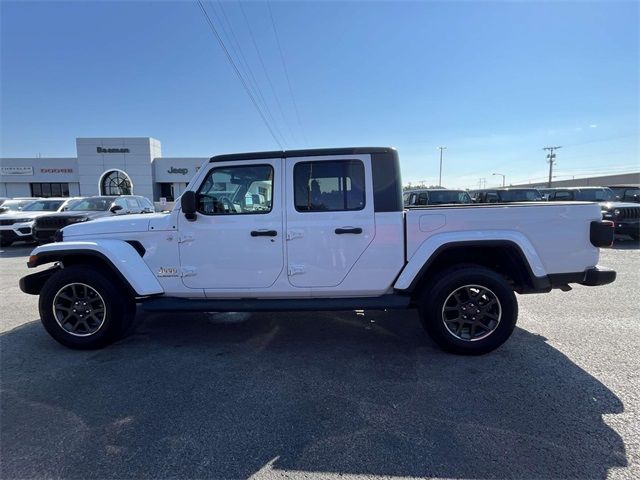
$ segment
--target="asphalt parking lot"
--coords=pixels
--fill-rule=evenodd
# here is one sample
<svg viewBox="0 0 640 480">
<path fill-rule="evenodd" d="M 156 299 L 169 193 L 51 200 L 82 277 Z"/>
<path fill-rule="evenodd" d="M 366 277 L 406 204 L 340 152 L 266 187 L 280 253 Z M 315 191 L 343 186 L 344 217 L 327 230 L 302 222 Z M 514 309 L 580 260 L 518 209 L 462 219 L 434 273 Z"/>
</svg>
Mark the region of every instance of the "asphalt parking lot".
<svg viewBox="0 0 640 480">
<path fill-rule="evenodd" d="M 133 335 L 106 349 L 92 352 L 74 352 L 58 345 L 45 332 L 38 321 L 37 298 L 22 294 L 16 283 L 25 272 L 29 247 L 14 246 L 0 253 L 1 335 L 0 478 L 287 478 L 410 477 L 463 478 L 640 478 L 640 247 L 637 242 L 623 241 L 602 253 L 601 264 L 618 270 L 617 283 L 599 288 L 576 287 L 573 291 L 520 297 L 520 325 L 508 343 L 492 354 L 472 359 L 441 353 L 422 332 L 414 312 L 338 312 L 258 314 L 139 315 Z"/>
</svg>

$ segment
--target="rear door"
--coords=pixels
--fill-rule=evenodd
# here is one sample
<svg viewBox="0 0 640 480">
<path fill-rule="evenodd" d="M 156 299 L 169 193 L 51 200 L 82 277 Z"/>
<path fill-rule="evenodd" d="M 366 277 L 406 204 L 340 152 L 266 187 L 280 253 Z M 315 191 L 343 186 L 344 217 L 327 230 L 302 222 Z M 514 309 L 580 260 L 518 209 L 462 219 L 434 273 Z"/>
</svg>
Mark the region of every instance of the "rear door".
<svg viewBox="0 0 640 480">
<path fill-rule="evenodd" d="M 295 157 L 286 158 L 286 245 L 288 276 L 290 284 L 296 287 L 332 287 L 340 284 L 375 237 L 375 223 L 370 155 L 350 155 L 349 156 Z"/>
</svg>

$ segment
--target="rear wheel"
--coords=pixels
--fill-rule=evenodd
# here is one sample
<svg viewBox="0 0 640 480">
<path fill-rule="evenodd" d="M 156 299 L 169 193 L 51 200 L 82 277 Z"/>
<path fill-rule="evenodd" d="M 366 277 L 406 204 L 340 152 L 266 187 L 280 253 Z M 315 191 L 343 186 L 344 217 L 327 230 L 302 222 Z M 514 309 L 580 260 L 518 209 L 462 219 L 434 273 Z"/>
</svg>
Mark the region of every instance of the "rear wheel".
<svg viewBox="0 0 640 480">
<path fill-rule="evenodd" d="M 499 347 L 508 339 L 516 325 L 518 309 L 514 292 L 505 279 L 492 270 L 480 266 L 471 265 L 463 267 L 456 267 L 445 271 L 438 275 L 438 279 L 427 286 L 419 306 L 421 322 L 434 341 L 443 349 L 453 353 L 467 355 L 477 355 L 487 353 Z"/>
<path fill-rule="evenodd" d="M 61 344 L 74 349 L 93 349 L 105 346 L 123 336 L 132 322 L 135 315 L 135 303 L 133 298 L 127 298 L 128 293 L 118 288 L 119 284 L 96 269 L 85 266 L 70 266 L 59 271 L 47 280 L 40 293 L 39 306 L 41 320 L 48 333 Z"/>
</svg>

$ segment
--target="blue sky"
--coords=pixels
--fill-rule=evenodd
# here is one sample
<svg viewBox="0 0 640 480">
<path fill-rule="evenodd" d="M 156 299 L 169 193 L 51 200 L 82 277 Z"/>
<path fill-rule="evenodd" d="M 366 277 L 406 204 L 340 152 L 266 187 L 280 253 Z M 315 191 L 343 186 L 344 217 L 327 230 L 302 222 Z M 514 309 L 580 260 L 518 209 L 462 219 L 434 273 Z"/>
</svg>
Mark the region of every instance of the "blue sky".
<svg viewBox="0 0 640 480">
<path fill-rule="evenodd" d="M 298 123 L 265 2 L 213 2 L 204 3 L 232 52 L 235 36 L 271 113 L 273 127 L 282 133 L 287 148 L 376 145 L 398 147 L 405 181 L 438 183 L 438 145 L 446 145 L 443 185 L 473 188 L 483 176 L 489 185 L 500 182 L 493 172 L 506 173 L 508 183 L 545 177 L 547 170 L 542 146 L 564 145 L 558 153 L 557 173 L 563 176 L 624 171 L 639 166 L 639 2 L 452 2 L 270 2 L 300 116 Z M 152 136 L 162 141 L 163 156 L 207 156 L 220 153 L 278 148 L 228 63 L 195 2 L 1 2 L 1 156 L 75 156 L 75 137 L 106 136 Z M 260 57 L 275 89 L 274 95 L 263 70 Z M 260 58 L 252 43 L 251 32 L 257 42 Z"/>
</svg>

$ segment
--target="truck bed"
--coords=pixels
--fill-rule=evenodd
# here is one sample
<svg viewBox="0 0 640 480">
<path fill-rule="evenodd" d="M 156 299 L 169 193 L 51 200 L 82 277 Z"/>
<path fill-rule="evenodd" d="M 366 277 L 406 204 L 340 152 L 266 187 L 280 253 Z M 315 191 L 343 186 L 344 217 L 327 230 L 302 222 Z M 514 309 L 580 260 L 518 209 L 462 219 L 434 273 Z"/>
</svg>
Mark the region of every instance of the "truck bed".
<svg viewBox="0 0 640 480">
<path fill-rule="evenodd" d="M 524 202 L 522 203 L 454 205 L 412 207 L 406 210 L 406 253 L 408 262 L 420 249 L 420 255 L 430 256 L 442 243 L 455 242 L 457 237 L 464 241 L 500 239 L 511 240 L 520 245 L 524 245 L 523 252 L 530 261 L 534 274 L 541 276 L 552 273 L 563 273 L 584 270 L 586 258 L 594 267 L 598 262 L 599 250 L 590 243 L 590 223 L 602 219 L 599 204 L 588 202 Z"/>
</svg>

